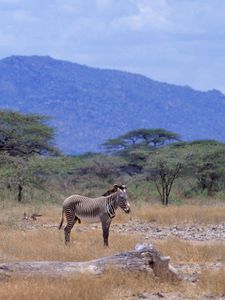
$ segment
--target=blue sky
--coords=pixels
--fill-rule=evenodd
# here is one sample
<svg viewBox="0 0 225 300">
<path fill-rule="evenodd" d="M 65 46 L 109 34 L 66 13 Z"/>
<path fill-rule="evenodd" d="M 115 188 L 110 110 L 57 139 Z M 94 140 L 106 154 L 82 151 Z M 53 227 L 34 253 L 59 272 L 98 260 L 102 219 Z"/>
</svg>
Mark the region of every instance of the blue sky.
<svg viewBox="0 0 225 300">
<path fill-rule="evenodd" d="M 0 59 L 12 55 L 49 55 L 53 57 L 101 68 L 118 69 L 142 74 L 157 80 L 182 85 L 188 85 L 199 90 L 219 89 L 225 93 L 225 0 L 75 0 L 0 0 Z"/>
</svg>

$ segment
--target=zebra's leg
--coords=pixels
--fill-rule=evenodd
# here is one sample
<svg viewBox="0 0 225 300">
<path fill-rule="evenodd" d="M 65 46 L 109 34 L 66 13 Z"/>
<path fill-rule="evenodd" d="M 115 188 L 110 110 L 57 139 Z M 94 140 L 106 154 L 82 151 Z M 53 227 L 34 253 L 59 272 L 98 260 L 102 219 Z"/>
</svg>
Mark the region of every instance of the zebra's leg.
<svg viewBox="0 0 225 300">
<path fill-rule="evenodd" d="M 105 219 L 107 220 L 103 219 L 102 222 L 102 230 L 103 234 L 104 246 L 108 246 L 109 229 L 110 228 L 111 220 L 110 218 Z"/>
<path fill-rule="evenodd" d="M 70 241 L 70 233 L 74 225 L 77 221 L 80 223 L 80 219 L 77 217 L 75 215 L 73 219 L 68 219 L 67 217 L 67 224 L 65 228 L 64 227 L 65 240 L 65 244 L 68 244 Z"/>
</svg>

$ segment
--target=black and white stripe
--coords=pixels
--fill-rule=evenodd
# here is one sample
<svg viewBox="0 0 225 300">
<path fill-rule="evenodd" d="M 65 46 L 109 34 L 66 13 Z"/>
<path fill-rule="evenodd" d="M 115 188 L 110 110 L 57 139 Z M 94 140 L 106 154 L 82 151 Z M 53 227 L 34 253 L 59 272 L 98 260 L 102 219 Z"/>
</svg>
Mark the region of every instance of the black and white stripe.
<svg viewBox="0 0 225 300">
<path fill-rule="evenodd" d="M 127 193 L 125 188 L 123 189 L 118 188 L 117 191 L 107 196 L 103 196 L 96 198 L 91 198 L 79 195 L 73 195 L 64 200 L 62 212 L 62 218 L 59 226 L 59 230 L 62 226 L 64 213 L 67 220 L 67 224 L 64 229 L 65 235 L 65 241 L 66 243 L 70 241 L 70 233 L 74 225 L 78 220 L 79 224 L 82 220 L 89 222 L 101 222 L 102 225 L 104 244 L 108 246 L 108 241 L 109 229 L 111 221 L 115 216 L 115 210 L 119 207 L 123 209 L 126 213 L 130 213 L 130 206 L 128 202 L 128 198 Z"/>
</svg>

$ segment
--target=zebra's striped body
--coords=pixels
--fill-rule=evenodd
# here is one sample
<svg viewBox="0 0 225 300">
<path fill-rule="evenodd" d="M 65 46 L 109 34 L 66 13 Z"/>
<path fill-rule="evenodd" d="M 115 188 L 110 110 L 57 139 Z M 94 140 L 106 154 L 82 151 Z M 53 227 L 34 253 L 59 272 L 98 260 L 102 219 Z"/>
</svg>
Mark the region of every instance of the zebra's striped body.
<svg viewBox="0 0 225 300">
<path fill-rule="evenodd" d="M 64 229 L 65 235 L 65 243 L 68 243 L 70 240 L 70 233 L 74 225 L 78 221 L 80 224 L 81 220 L 88 222 L 102 222 L 102 227 L 103 233 L 104 245 L 108 246 L 108 241 L 109 229 L 111 222 L 112 218 L 115 217 L 115 210 L 120 206 L 126 213 L 130 213 L 130 206 L 127 199 L 126 187 L 125 189 L 123 185 L 123 189 L 117 187 L 116 191 L 109 195 L 96 198 L 91 198 L 79 195 L 73 195 L 64 200 L 63 205 L 61 222 L 59 226 L 59 230 L 62 226 L 63 222 L 63 218 L 64 212 L 67 220 L 67 224 Z"/>
</svg>

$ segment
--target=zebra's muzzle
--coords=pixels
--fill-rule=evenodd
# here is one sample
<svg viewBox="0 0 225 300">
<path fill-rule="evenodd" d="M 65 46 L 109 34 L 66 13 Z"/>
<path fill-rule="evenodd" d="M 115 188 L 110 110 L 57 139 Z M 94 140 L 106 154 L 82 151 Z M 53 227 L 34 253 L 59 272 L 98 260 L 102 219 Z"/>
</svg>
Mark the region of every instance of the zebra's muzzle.
<svg viewBox="0 0 225 300">
<path fill-rule="evenodd" d="M 124 210 L 125 213 L 130 213 L 131 209 L 130 210 L 130 206 L 127 206 Z"/>
</svg>

